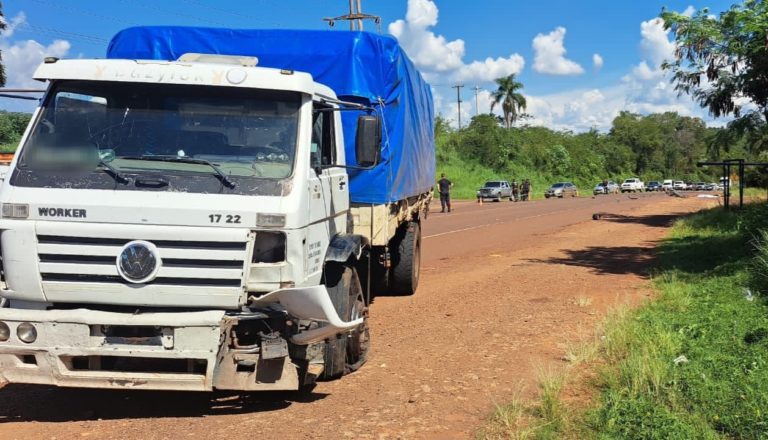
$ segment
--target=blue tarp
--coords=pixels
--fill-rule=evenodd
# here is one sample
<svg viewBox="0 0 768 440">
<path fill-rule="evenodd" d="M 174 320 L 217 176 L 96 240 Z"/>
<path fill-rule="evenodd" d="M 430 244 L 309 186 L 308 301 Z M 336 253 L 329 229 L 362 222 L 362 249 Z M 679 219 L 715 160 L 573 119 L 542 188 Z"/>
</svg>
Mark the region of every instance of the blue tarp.
<svg viewBox="0 0 768 440">
<path fill-rule="evenodd" d="M 392 202 L 430 191 L 435 177 L 434 111 L 430 88 L 394 38 L 365 32 L 286 30 L 241 30 L 189 27 L 154 26 L 129 28 L 118 33 L 109 43 L 107 58 L 173 60 L 188 52 L 259 57 L 259 66 L 294 70 L 310 73 L 316 81 L 332 88 L 339 98 L 375 106 L 383 117 L 383 141 L 382 162 L 372 170 L 350 172 L 350 193 L 353 202 L 378 204 Z M 347 162 L 352 165 L 356 164 L 354 147 L 357 112 L 342 112 Z"/>
</svg>

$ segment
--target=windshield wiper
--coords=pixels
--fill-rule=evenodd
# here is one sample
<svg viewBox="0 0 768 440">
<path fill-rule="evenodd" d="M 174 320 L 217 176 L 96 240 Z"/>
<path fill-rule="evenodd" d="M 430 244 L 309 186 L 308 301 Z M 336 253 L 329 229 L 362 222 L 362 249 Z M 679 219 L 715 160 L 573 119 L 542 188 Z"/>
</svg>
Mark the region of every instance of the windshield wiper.
<svg viewBox="0 0 768 440">
<path fill-rule="evenodd" d="M 199 164 L 208 166 L 214 170 L 215 174 L 224 185 L 230 188 L 234 188 L 236 184 L 228 178 L 220 168 L 208 160 L 174 156 L 119 156 L 120 159 L 134 160 L 157 161 L 179 163 Z"/>
<path fill-rule="evenodd" d="M 119 183 L 128 183 L 129 179 L 123 175 L 114 167 L 107 162 L 102 159 L 100 159 L 97 165 L 103 167 L 104 171 L 115 179 Z"/>
</svg>

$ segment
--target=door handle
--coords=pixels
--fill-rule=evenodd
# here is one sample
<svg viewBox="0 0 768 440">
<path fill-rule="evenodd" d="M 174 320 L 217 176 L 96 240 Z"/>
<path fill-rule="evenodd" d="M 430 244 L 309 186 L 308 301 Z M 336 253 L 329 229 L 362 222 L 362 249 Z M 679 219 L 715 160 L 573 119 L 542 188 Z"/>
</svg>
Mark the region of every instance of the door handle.
<svg viewBox="0 0 768 440">
<path fill-rule="evenodd" d="M 346 183 L 346 181 L 342 180 L 340 180 L 339 183 L 339 189 L 340 191 L 344 191 Z"/>
</svg>

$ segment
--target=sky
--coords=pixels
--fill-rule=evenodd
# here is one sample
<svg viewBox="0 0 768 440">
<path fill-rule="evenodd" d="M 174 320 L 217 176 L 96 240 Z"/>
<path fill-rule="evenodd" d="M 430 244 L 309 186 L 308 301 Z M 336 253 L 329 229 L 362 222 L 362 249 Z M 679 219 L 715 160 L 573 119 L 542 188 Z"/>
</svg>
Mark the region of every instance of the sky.
<svg viewBox="0 0 768 440">
<path fill-rule="evenodd" d="M 678 97 L 669 81 L 669 74 L 659 69 L 662 62 L 673 57 L 675 45 L 657 17 L 663 8 L 689 14 L 706 7 L 714 14 L 725 10 L 736 0 L 639 0 L 551 0 L 547 1 L 495 0 L 363 0 L 363 12 L 381 16 L 380 32 L 395 36 L 432 86 L 436 112 L 457 125 L 456 90 L 451 86 L 462 84 L 461 120 L 464 126 L 474 114 L 490 112 L 490 92 L 495 90 L 494 79 L 514 73 L 523 85 L 531 118 L 525 123 L 581 133 L 590 129 L 609 130 L 614 117 L 623 110 L 644 114 L 669 111 L 702 118 L 710 125 L 719 126 L 728 121 L 711 117 L 687 96 Z M 322 19 L 347 13 L 348 0 L 8 0 L 2 3 L 7 29 L 0 37 L 0 48 L 8 77 L 7 87 L 42 87 L 30 77 L 45 56 L 65 58 L 104 58 L 109 39 L 122 28 L 139 25 L 178 25 L 239 28 L 275 28 L 343 30 L 349 27 L 341 22 L 331 29 Z M 0 110 L 31 111 L 31 104 L 0 97 Z M 365 30 L 377 32 L 377 25 L 368 21 Z"/>
</svg>

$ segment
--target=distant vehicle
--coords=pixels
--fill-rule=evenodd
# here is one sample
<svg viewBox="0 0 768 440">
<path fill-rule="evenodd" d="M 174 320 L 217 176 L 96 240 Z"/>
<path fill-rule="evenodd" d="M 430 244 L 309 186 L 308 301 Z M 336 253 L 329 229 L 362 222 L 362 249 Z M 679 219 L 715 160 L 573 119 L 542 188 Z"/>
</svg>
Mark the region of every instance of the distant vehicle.
<svg viewBox="0 0 768 440">
<path fill-rule="evenodd" d="M 668 191 L 673 189 L 673 180 L 669 179 L 665 179 L 662 183 L 662 190 Z"/>
<path fill-rule="evenodd" d="M 636 192 L 640 191 L 641 192 L 645 190 L 645 186 L 643 182 L 638 178 L 629 178 L 624 181 L 621 186 L 621 193 L 628 192 Z"/>
<path fill-rule="evenodd" d="M 705 182 L 698 182 L 694 184 L 694 190 L 701 191 L 705 190 L 706 184 Z"/>
<path fill-rule="evenodd" d="M 491 199 L 498 202 L 507 197 L 510 201 L 514 200 L 511 186 L 506 180 L 499 180 L 497 181 L 487 181 L 482 188 L 477 191 L 477 197 L 480 199 Z"/>
<path fill-rule="evenodd" d="M 545 198 L 549 198 L 553 197 L 562 198 L 568 195 L 572 197 L 578 196 L 578 189 L 573 183 L 569 182 L 559 182 L 554 184 L 548 189 L 544 192 Z"/>
<path fill-rule="evenodd" d="M 704 189 L 706 191 L 713 191 L 717 189 L 718 185 L 715 183 L 706 183 Z"/>
<path fill-rule="evenodd" d="M 619 192 L 619 186 L 613 181 L 608 181 L 606 186 L 603 185 L 603 181 L 598 183 L 593 190 L 593 195 L 604 194 L 614 194 Z"/>
<path fill-rule="evenodd" d="M 674 181 L 673 184 L 673 189 L 679 191 L 686 190 L 687 188 L 687 186 L 685 182 L 681 181 Z"/>
<path fill-rule="evenodd" d="M 661 191 L 663 190 L 662 185 L 660 182 L 656 181 L 650 181 L 646 187 L 646 191 L 652 192 L 655 191 Z"/>
</svg>

